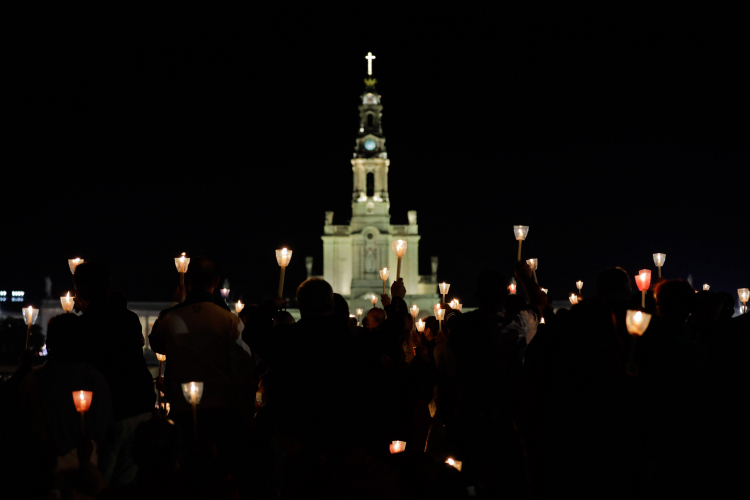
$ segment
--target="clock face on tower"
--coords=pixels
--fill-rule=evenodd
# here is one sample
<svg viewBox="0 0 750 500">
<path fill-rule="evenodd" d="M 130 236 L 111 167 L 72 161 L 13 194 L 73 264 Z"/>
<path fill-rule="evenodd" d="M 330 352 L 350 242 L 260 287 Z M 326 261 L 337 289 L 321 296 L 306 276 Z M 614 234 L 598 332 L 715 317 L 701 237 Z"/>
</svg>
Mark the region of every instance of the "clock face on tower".
<svg viewBox="0 0 750 500">
<path fill-rule="evenodd" d="M 376 143 L 374 140 L 370 139 L 369 139 L 365 141 L 364 146 L 368 151 L 372 151 L 373 150 L 376 148 Z"/>
</svg>

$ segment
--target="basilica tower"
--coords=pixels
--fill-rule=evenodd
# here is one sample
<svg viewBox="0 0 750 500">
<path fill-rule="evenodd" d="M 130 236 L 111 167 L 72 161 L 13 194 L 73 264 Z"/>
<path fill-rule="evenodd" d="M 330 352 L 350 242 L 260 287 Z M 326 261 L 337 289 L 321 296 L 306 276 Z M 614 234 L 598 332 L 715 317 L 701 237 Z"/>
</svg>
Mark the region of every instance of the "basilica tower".
<svg viewBox="0 0 750 500">
<path fill-rule="evenodd" d="M 377 81 L 372 74 L 372 61 L 376 57 L 368 53 L 368 75 L 364 80 L 365 88 L 360 98 L 359 111 L 359 126 L 351 162 L 353 179 L 351 220 L 345 225 L 333 225 L 333 212 L 327 212 L 323 236 L 324 250 L 324 277 L 332 286 L 335 292 L 348 298 L 351 311 L 359 307 L 367 309 L 372 306 L 366 298 L 372 294 L 380 296 L 382 285 L 378 271 L 387 266 L 391 271 L 391 281 L 396 278 L 396 257 L 391 250 L 391 242 L 400 239 L 408 241 L 407 252 L 402 261 L 402 274 L 407 291 L 407 302 L 416 303 L 422 308 L 433 302 L 436 295 L 435 285 L 436 259 L 434 259 L 433 274 L 426 276 L 418 276 L 418 252 L 419 236 L 415 211 L 408 212 L 408 225 L 391 225 L 388 179 L 390 161 L 387 155 L 382 122 L 383 108 L 376 86 Z"/>
</svg>

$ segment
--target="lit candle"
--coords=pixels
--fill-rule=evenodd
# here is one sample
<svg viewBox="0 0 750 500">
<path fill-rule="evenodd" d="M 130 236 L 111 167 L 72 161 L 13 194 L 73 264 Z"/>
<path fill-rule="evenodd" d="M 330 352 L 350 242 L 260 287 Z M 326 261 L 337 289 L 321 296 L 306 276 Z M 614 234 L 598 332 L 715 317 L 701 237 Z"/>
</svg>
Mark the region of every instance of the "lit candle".
<svg viewBox="0 0 750 500">
<path fill-rule="evenodd" d="M 534 279 L 535 279 L 535 283 L 538 283 L 537 278 L 536 271 L 538 267 L 538 260 L 537 258 L 527 259 L 526 261 L 533 273 Z"/>
<path fill-rule="evenodd" d="M 627 366 L 627 373 L 631 375 L 635 375 L 636 371 L 634 363 L 635 356 L 636 342 L 637 338 L 643 335 L 647 328 L 651 319 L 651 315 L 644 312 L 632 310 L 628 310 L 626 313 L 626 327 L 631 336 L 631 346 Z"/>
<path fill-rule="evenodd" d="M 576 282 L 576 285 L 579 291 L 579 295 L 581 294 L 582 286 L 583 286 L 583 282 L 579 280 L 579 281 Z"/>
<path fill-rule="evenodd" d="M 187 258 L 185 252 L 183 252 L 180 257 L 174 259 L 177 270 L 180 275 L 180 285 L 184 287 L 184 276 L 187 271 L 190 262 L 190 258 Z"/>
<path fill-rule="evenodd" d="M 407 248 L 408 242 L 404 240 L 399 239 L 399 240 L 392 242 L 392 249 L 396 254 L 398 259 L 397 264 L 397 275 L 396 280 L 400 279 L 402 257 L 404 256 Z"/>
<path fill-rule="evenodd" d="M 377 300 L 377 296 L 375 294 L 371 294 L 370 299 L 373 307 L 375 307 L 378 299 Z"/>
<path fill-rule="evenodd" d="M 545 320 L 544 317 L 541 317 L 540 324 L 545 324 Z"/>
<path fill-rule="evenodd" d="M 246 306 L 239 300 L 238 300 L 235 305 L 236 312 L 239 316 L 239 314 L 244 308 Z"/>
<path fill-rule="evenodd" d="M 60 297 L 61 302 L 63 310 L 64 310 L 66 314 L 71 312 L 74 306 L 74 297 L 71 297 L 69 292 L 67 292 L 65 297 Z"/>
<path fill-rule="evenodd" d="M 399 453 L 405 451 L 406 442 L 402 441 L 392 441 L 392 443 L 390 446 L 390 453 L 392 454 Z"/>
<path fill-rule="evenodd" d="M 572 304 L 574 305 L 578 303 L 578 296 L 574 293 L 570 295 L 569 299 L 571 303 Z"/>
<path fill-rule="evenodd" d="M 445 303 L 445 295 L 447 294 L 450 287 L 450 284 L 444 282 L 439 284 L 439 290 L 443 297 L 442 303 Z"/>
<path fill-rule="evenodd" d="M 508 289 L 510 293 L 511 294 L 516 294 L 517 288 L 517 287 L 516 283 L 511 283 L 508 285 Z"/>
<path fill-rule="evenodd" d="M 70 270 L 72 274 L 75 274 L 75 271 L 78 265 L 84 263 L 84 260 L 80 258 L 75 258 L 73 259 L 68 259 L 68 262 Z"/>
<path fill-rule="evenodd" d="M 386 282 L 389 276 L 389 269 L 387 268 L 383 268 L 383 269 L 379 271 L 380 277 L 383 282 L 383 295 L 385 295 L 386 291 Z"/>
<path fill-rule="evenodd" d="M 26 345 L 25 349 L 28 350 L 29 346 L 30 334 L 31 327 L 35 322 L 37 318 L 39 313 L 39 309 L 33 308 L 31 305 L 26 308 L 22 309 L 23 318 L 25 323 L 27 326 Z"/>
<path fill-rule="evenodd" d="M 219 290 L 222 297 L 225 300 L 225 302 L 228 297 L 230 292 L 230 289 L 228 288 L 223 288 Z"/>
<path fill-rule="evenodd" d="M 452 458 L 448 458 L 445 462 L 447 464 L 455 468 L 459 471 L 461 471 L 462 467 L 462 461 L 459 461 Z"/>
<path fill-rule="evenodd" d="M 439 331 L 442 331 L 442 320 L 444 319 L 445 313 L 445 309 L 439 308 L 435 311 L 435 314 L 436 318 L 439 322 Z"/>
<path fill-rule="evenodd" d="M 738 294 L 740 302 L 742 302 L 741 313 L 743 314 L 747 312 L 747 307 L 746 303 L 750 300 L 750 289 L 746 288 L 738 289 Z"/>
<path fill-rule="evenodd" d="M 361 317 L 363 313 L 364 312 L 362 308 L 358 308 L 356 309 L 357 319 L 357 326 L 360 326 L 361 321 Z"/>
<path fill-rule="evenodd" d="M 709 291 L 710 289 L 710 285 L 706 284 L 703 284 L 703 287 L 702 287 L 704 291 Z"/>
<path fill-rule="evenodd" d="M 449 302 L 449 305 L 453 310 L 457 310 L 458 302 L 455 298 L 453 300 Z"/>
<path fill-rule="evenodd" d="M 654 253 L 653 256 L 654 262 L 658 269 L 658 277 L 661 278 L 662 276 L 661 269 L 664 264 L 666 256 L 666 254 L 662 253 Z"/>
<path fill-rule="evenodd" d="M 190 403 L 192 407 L 193 417 L 193 428 L 194 438 L 197 438 L 197 404 L 199 404 L 202 396 L 204 386 L 203 382 L 190 382 L 181 384 L 183 393 L 188 403 Z"/>
<path fill-rule="evenodd" d="M 545 295 L 548 295 L 548 289 L 542 288 L 541 287 L 541 291 L 545 293 Z"/>
<path fill-rule="evenodd" d="M 515 237 L 518 241 L 518 261 L 521 262 L 521 255 L 522 241 L 526 239 L 529 230 L 529 226 L 518 225 L 514 225 L 514 233 Z"/>
<path fill-rule="evenodd" d="M 72 394 L 75 407 L 77 412 L 81 413 L 81 429 L 82 435 L 85 431 L 85 425 L 84 414 L 89 410 L 91 403 L 93 395 L 92 391 L 85 391 L 82 390 L 78 391 L 73 391 Z"/>
<path fill-rule="evenodd" d="M 155 353 L 156 357 L 159 362 L 159 369 L 158 376 L 161 377 L 162 369 L 162 365 L 163 363 L 166 359 L 166 355 L 158 353 Z"/>
<path fill-rule="evenodd" d="M 280 274 L 278 294 L 279 298 L 283 296 L 283 291 L 285 272 L 286 267 L 288 266 L 292 256 L 292 251 L 286 248 L 276 249 L 276 256 L 277 262 L 280 267 Z"/>
<path fill-rule="evenodd" d="M 413 329 L 417 328 L 416 327 L 416 322 L 417 316 L 419 312 L 419 308 L 415 303 L 410 309 L 410 313 L 414 320 L 413 323 Z"/>
<path fill-rule="evenodd" d="M 418 319 L 416 323 L 416 328 L 419 333 L 423 333 L 425 329 L 426 324 L 422 319 Z"/>
<path fill-rule="evenodd" d="M 646 293 L 650 285 L 651 274 L 651 270 L 640 270 L 638 275 L 635 277 L 637 286 L 642 294 L 642 308 L 645 308 L 645 303 Z"/>
</svg>

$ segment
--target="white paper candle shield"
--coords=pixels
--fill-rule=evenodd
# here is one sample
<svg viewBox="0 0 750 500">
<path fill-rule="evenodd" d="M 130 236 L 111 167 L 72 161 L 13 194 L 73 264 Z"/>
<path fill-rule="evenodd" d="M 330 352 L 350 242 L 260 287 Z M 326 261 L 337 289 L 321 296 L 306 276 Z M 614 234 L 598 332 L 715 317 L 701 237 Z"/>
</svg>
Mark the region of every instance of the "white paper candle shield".
<svg viewBox="0 0 750 500">
<path fill-rule="evenodd" d="M 183 394 L 188 403 L 195 405 L 199 404 L 202 397 L 204 387 L 204 383 L 200 382 L 194 381 L 195 382 L 181 383 Z"/>
<path fill-rule="evenodd" d="M 74 297 L 71 297 L 69 291 L 64 297 L 60 297 L 62 307 L 65 312 L 66 313 L 70 313 L 72 310 L 74 306 Z"/>
<path fill-rule="evenodd" d="M 72 274 L 75 274 L 75 271 L 78 265 L 84 263 L 84 260 L 80 258 L 75 258 L 73 259 L 68 259 L 68 262 L 70 270 Z"/>
<path fill-rule="evenodd" d="M 628 310 L 626 314 L 626 328 L 631 335 L 641 336 L 647 329 L 651 319 L 651 315 L 642 311 Z"/>
<path fill-rule="evenodd" d="M 521 262 L 521 253 L 522 243 L 526 238 L 529 230 L 529 226 L 518 225 L 514 225 L 514 237 L 519 241 L 518 248 L 518 261 Z"/>
</svg>

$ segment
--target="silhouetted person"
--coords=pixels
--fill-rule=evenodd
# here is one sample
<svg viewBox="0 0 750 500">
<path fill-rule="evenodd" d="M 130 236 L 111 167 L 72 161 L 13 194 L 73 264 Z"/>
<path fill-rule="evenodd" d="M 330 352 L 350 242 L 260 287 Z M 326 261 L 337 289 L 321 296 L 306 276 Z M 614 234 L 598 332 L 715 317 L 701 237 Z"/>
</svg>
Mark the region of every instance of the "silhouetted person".
<svg viewBox="0 0 750 500">
<path fill-rule="evenodd" d="M 82 311 L 79 324 L 81 335 L 82 355 L 81 360 L 91 365 L 101 373 L 109 385 L 112 397 L 114 425 L 109 440 L 101 444 L 99 451 L 99 466 L 107 484 L 125 484 L 134 478 L 137 469 L 131 460 L 130 449 L 134 430 L 138 423 L 149 418 L 154 406 L 155 394 L 151 375 L 146 365 L 143 354 L 144 339 L 141 322 L 136 314 L 110 301 L 110 276 L 108 267 L 95 261 L 78 265 L 74 278 L 76 291 L 75 304 L 76 309 Z"/>
</svg>

